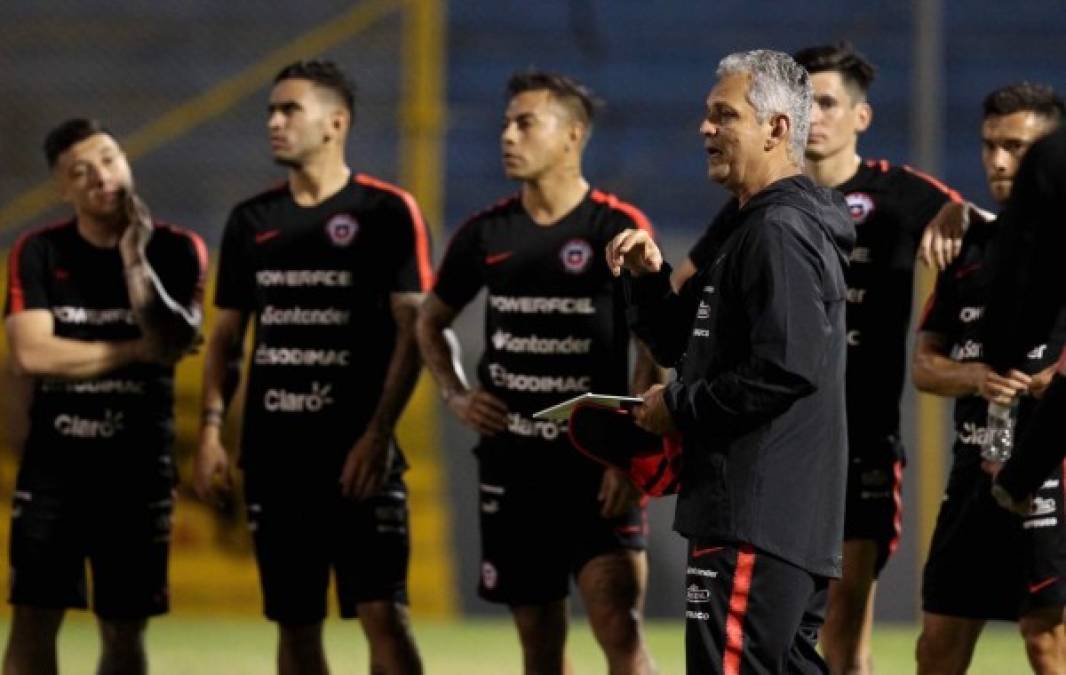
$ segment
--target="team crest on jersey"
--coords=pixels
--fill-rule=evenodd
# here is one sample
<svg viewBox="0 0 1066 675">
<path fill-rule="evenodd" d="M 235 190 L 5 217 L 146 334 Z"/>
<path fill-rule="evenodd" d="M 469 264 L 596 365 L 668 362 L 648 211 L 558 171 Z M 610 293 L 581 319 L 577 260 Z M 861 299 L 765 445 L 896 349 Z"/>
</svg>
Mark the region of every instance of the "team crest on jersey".
<svg viewBox="0 0 1066 675">
<path fill-rule="evenodd" d="M 592 248 L 588 242 L 582 239 L 572 239 L 565 244 L 562 248 L 560 254 L 561 259 L 566 270 L 573 274 L 579 274 L 585 271 L 592 259 Z"/>
<path fill-rule="evenodd" d="M 351 216 L 347 214 L 338 214 L 330 218 L 326 225 L 326 231 L 332 243 L 338 247 L 345 247 L 351 244 L 358 232 L 359 228 L 359 223 Z"/>
<path fill-rule="evenodd" d="M 845 198 L 849 211 L 853 221 L 856 225 L 864 223 L 872 212 L 876 209 L 873 199 L 869 195 L 860 192 L 846 194 Z"/>
</svg>

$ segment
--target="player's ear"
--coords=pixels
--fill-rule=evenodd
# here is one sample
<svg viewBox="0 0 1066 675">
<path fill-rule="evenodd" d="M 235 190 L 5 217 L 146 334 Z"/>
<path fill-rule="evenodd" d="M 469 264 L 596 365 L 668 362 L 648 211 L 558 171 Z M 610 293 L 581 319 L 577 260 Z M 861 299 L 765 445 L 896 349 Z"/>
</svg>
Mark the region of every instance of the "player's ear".
<svg viewBox="0 0 1066 675">
<path fill-rule="evenodd" d="M 328 129 L 327 137 L 331 139 L 334 138 L 343 139 L 350 127 L 350 115 L 347 110 L 340 106 L 336 106 L 330 113 L 327 125 Z"/>
<path fill-rule="evenodd" d="M 873 115 L 873 111 L 868 102 L 862 101 L 856 105 L 856 130 L 860 133 L 865 132 L 869 127 L 872 122 Z"/>
</svg>

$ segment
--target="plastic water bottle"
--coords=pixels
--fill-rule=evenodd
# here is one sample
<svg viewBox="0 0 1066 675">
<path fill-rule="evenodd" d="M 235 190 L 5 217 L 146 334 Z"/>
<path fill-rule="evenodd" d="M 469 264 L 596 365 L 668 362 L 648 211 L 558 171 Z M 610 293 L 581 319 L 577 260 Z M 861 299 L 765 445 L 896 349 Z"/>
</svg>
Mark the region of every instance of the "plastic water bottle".
<svg viewBox="0 0 1066 675">
<path fill-rule="evenodd" d="M 987 460 L 1002 463 L 1007 461 L 1011 455 L 1014 443 L 1014 419 L 1012 412 L 1014 407 L 992 403 L 988 404 L 986 434 L 980 455 Z"/>
</svg>

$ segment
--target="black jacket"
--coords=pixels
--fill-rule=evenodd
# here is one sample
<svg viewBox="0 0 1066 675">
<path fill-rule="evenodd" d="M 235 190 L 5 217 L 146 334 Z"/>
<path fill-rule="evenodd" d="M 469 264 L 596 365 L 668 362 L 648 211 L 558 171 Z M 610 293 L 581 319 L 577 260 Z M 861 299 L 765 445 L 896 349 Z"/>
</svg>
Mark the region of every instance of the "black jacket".
<svg viewBox="0 0 1066 675">
<path fill-rule="evenodd" d="M 1026 154 L 1013 182 L 1011 196 L 1001 217 L 991 267 L 993 271 L 992 289 L 984 319 L 986 359 L 996 369 L 1005 370 L 1023 362 L 1027 351 L 1032 345 L 1043 343 L 1054 328 L 1066 319 L 1066 282 L 1063 278 L 1063 252 L 1066 248 L 1066 125 L 1033 145 Z M 997 481 L 1017 498 L 1034 493 L 1066 454 L 1066 441 L 1061 428 L 1066 409 L 1066 362 L 1060 362 L 1060 372 L 1040 403 L 1022 434 L 1014 456 L 998 475 Z"/>
<path fill-rule="evenodd" d="M 669 266 L 657 274 L 625 279 L 631 327 L 643 339 L 661 364 L 676 367 L 680 377 L 667 388 L 666 403 L 685 441 L 674 528 L 685 537 L 747 543 L 821 576 L 840 575 L 846 472 L 845 369 L 845 283 L 843 269 L 856 236 L 845 204 L 838 192 L 817 187 L 806 177 L 797 176 L 775 182 L 756 195 L 741 209 L 728 205 L 735 212 L 715 227 L 715 252 L 677 295 L 669 290 Z"/>
</svg>

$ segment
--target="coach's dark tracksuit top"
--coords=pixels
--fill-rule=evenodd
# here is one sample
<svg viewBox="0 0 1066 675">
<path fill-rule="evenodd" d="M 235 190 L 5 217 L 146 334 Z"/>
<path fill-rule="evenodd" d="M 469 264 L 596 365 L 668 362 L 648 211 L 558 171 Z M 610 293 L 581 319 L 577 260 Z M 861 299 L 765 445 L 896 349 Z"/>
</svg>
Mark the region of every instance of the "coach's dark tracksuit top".
<svg viewBox="0 0 1066 675">
<path fill-rule="evenodd" d="M 715 226 L 716 250 L 677 295 L 670 291 L 668 265 L 657 274 L 625 278 L 630 324 L 662 364 L 675 367 L 680 376 L 666 390 L 666 403 L 684 440 L 675 529 L 686 537 L 747 544 L 821 576 L 840 576 L 846 472 L 845 373 L 845 283 L 843 269 L 856 235 L 841 194 L 815 186 L 807 177 L 795 176 L 772 183 L 739 210 L 735 202 L 724 207 L 734 212 Z"/>
</svg>

